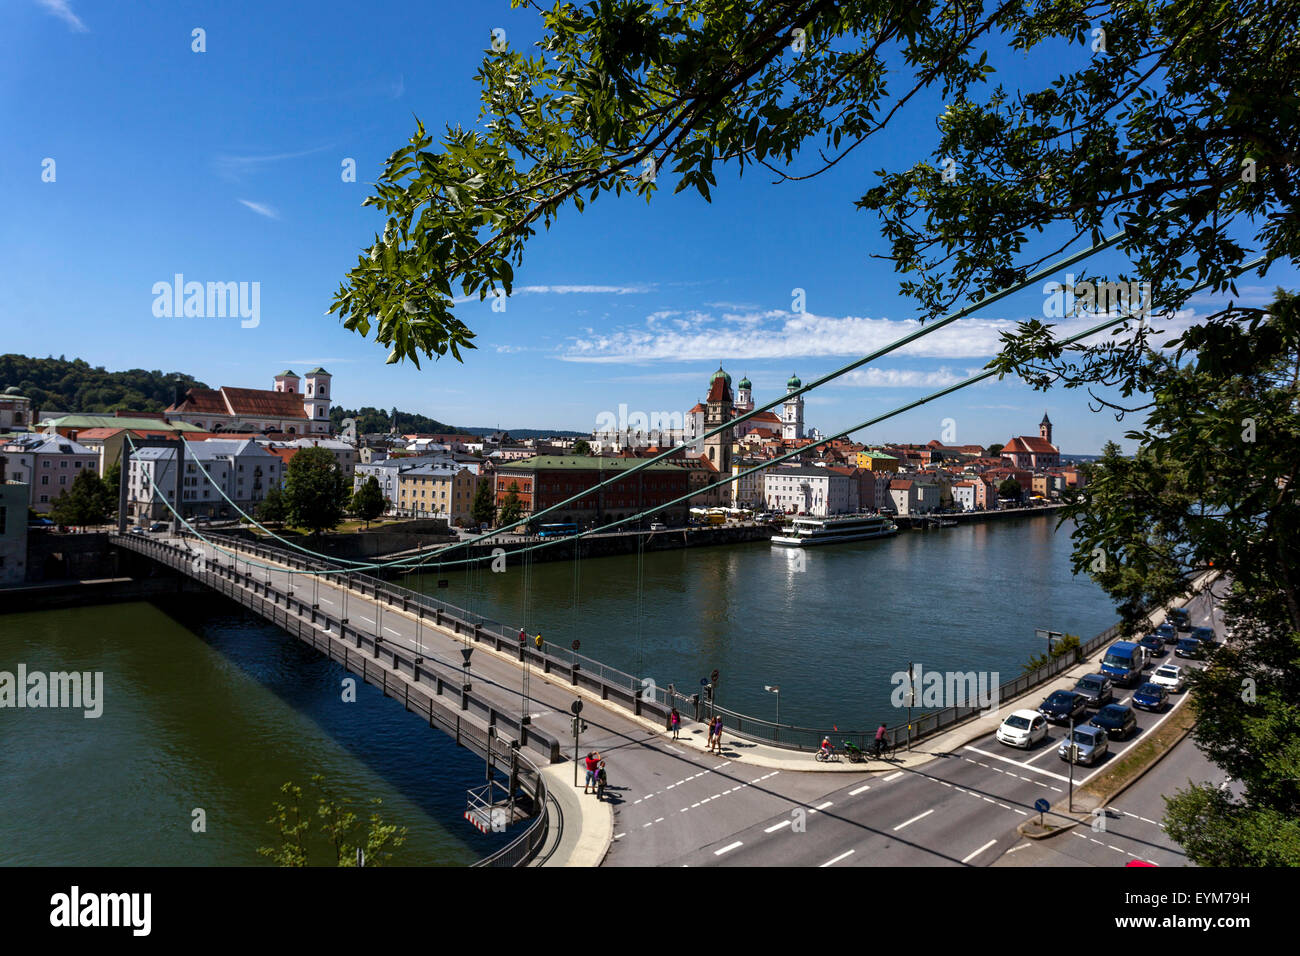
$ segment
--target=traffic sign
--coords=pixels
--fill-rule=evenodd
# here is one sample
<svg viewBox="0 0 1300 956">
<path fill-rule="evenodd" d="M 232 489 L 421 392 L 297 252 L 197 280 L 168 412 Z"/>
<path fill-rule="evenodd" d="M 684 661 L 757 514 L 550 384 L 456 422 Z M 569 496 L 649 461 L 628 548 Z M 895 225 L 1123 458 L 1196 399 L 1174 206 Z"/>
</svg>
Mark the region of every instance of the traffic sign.
<svg viewBox="0 0 1300 956">
<path fill-rule="evenodd" d="M 571 646 L 573 651 L 577 652 L 580 647 L 580 641 L 576 639 L 572 642 Z"/>
<path fill-rule="evenodd" d="M 1050 802 L 1044 798 L 1038 798 L 1035 802 L 1035 809 L 1041 813 L 1047 812 L 1050 808 Z"/>
<path fill-rule="evenodd" d="M 700 686 L 707 686 L 709 683 L 709 678 L 705 677 L 700 679 Z"/>
<path fill-rule="evenodd" d="M 711 672 L 711 682 L 716 685 L 719 681 L 719 671 L 716 669 Z"/>
<path fill-rule="evenodd" d="M 571 705 L 570 710 L 576 716 L 583 710 L 583 704 L 581 700 L 575 699 Z"/>
</svg>

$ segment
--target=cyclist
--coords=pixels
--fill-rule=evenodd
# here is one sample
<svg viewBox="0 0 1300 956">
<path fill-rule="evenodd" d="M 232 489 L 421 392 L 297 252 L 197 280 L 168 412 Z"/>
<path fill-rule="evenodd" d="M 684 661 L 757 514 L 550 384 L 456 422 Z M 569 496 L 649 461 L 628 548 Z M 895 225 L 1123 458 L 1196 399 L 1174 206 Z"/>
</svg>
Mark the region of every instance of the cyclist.
<svg viewBox="0 0 1300 956">
<path fill-rule="evenodd" d="M 882 721 L 877 730 L 875 736 L 875 755 L 878 759 L 887 741 L 887 731 L 886 726 Z"/>
<path fill-rule="evenodd" d="M 821 743 L 820 752 L 823 758 L 826 759 L 832 755 L 833 749 L 828 736 L 826 736 Z"/>
</svg>

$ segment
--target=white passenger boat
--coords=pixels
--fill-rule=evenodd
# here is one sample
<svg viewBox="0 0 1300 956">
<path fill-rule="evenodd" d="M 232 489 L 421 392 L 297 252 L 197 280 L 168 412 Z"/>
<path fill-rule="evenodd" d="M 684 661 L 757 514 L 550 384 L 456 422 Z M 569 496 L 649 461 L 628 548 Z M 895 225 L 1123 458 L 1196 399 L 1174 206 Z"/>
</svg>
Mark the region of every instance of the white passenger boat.
<svg viewBox="0 0 1300 956">
<path fill-rule="evenodd" d="M 800 547 L 889 536 L 898 532 L 898 527 L 888 517 L 880 515 L 847 515 L 824 518 L 804 516 L 794 518 L 792 524 L 781 529 L 781 533 L 770 539 L 772 544 Z"/>
</svg>

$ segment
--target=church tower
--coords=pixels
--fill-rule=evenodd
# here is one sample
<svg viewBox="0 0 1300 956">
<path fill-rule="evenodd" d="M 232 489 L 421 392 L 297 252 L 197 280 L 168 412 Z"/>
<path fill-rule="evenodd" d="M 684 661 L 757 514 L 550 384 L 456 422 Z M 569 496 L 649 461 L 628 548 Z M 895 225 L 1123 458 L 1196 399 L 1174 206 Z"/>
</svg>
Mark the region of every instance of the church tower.
<svg viewBox="0 0 1300 956">
<path fill-rule="evenodd" d="M 804 437 L 803 398 L 801 395 L 787 399 L 783 404 L 782 425 L 782 439 L 787 440 L 799 440 Z M 787 381 L 787 395 L 802 387 L 802 383 L 796 374 Z"/>
<path fill-rule="evenodd" d="M 308 372 L 305 377 L 304 408 L 311 423 L 309 427 L 312 433 L 330 433 L 330 419 L 329 415 L 331 384 L 331 374 L 322 368 L 318 367 Z"/>
<path fill-rule="evenodd" d="M 1052 443 L 1052 424 L 1046 412 L 1040 424 L 1040 437 L 1050 444 Z"/>
<path fill-rule="evenodd" d="M 754 404 L 752 397 L 752 384 L 746 375 L 738 384 L 738 390 L 735 410 L 737 414 L 742 414 L 753 410 Z"/>
<path fill-rule="evenodd" d="M 705 433 L 729 421 L 733 416 L 734 403 L 731 389 L 731 376 L 720 367 L 711 378 L 706 404 Z M 704 455 L 721 474 L 731 475 L 731 455 L 733 440 L 733 429 L 729 428 L 704 440 Z"/>
</svg>

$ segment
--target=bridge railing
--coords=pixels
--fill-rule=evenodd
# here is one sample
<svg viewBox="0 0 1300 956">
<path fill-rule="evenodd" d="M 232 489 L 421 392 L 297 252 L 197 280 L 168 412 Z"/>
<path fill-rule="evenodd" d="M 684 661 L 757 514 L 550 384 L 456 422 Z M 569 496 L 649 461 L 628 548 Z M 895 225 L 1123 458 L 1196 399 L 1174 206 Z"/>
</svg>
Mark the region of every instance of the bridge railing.
<svg viewBox="0 0 1300 956">
<path fill-rule="evenodd" d="M 803 727 L 753 717 L 704 700 L 703 694 L 688 694 L 671 685 L 663 686 L 645 677 L 640 678 L 576 652 L 546 644 L 539 650 L 530 642 L 520 645 L 517 630 L 414 590 L 362 572 L 351 572 L 345 578 L 362 593 L 385 595 L 391 605 L 425 618 L 431 610 L 435 624 L 451 628 L 456 634 L 492 644 L 498 651 L 512 651 L 544 672 L 564 674 L 575 687 L 583 687 L 642 716 L 654 718 L 667 725 L 669 711 L 676 706 L 683 718 L 705 719 L 714 714 L 721 715 L 728 731 L 750 740 L 801 751 L 815 751 L 827 735 L 837 744 L 846 739 L 865 749 L 874 742 L 875 730 L 835 730 L 832 725 Z M 1022 674 L 999 685 L 996 700 L 1008 700 L 1057 676 L 1120 634 L 1118 624 L 1083 642 L 1077 652 L 1054 660 L 1032 672 Z M 966 706 L 952 706 L 919 714 L 887 728 L 887 738 L 896 746 L 930 736 L 981 713 L 978 703 Z M 337 571 L 336 565 L 258 542 L 209 533 L 205 537 L 302 570 Z"/>
<path fill-rule="evenodd" d="M 519 720 L 518 716 L 498 710 L 463 688 L 464 676 L 454 664 L 379 639 L 323 612 L 297 596 L 296 589 L 281 590 L 238 568 L 234 559 L 195 561 L 195 554 L 167 542 L 134 535 L 112 535 L 110 540 L 196 578 L 217 592 L 240 603 L 359 676 L 451 736 L 458 744 L 470 747 L 509 777 L 508 794 L 521 793 L 532 818 L 523 834 L 475 866 L 518 866 L 531 860 L 546 840 L 546 783 L 540 770 L 522 751 L 523 745 L 535 746 L 553 761 L 559 757 L 559 741 Z M 453 692 L 465 717 L 438 701 Z M 513 740 L 503 740 L 501 729 L 514 734 Z M 392 666 L 381 659 L 386 654 Z"/>
</svg>

